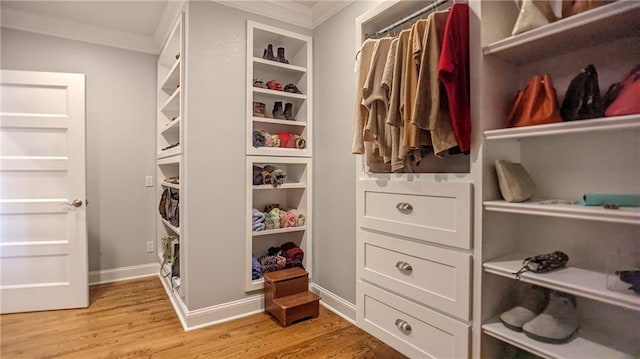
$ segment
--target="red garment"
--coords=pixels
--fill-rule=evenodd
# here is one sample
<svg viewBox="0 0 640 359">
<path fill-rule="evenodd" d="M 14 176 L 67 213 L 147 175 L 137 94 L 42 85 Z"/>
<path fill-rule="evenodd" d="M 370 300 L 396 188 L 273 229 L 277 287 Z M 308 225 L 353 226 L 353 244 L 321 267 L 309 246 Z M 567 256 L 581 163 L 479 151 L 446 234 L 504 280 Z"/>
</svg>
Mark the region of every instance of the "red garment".
<svg viewBox="0 0 640 359">
<path fill-rule="evenodd" d="M 470 151 L 471 128 L 470 110 L 469 77 L 469 11 L 467 3 L 455 3 L 451 8 L 446 24 L 438 67 L 439 78 L 445 88 L 447 94 L 453 131 L 461 151 L 466 152 Z"/>
</svg>

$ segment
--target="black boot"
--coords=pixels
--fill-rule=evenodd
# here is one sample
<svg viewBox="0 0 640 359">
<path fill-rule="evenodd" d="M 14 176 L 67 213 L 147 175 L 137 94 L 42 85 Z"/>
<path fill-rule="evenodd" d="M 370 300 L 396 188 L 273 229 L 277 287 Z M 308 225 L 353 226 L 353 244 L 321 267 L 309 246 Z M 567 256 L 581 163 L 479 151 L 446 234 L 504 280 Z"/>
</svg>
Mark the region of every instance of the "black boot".
<svg viewBox="0 0 640 359">
<path fill-rule="evenodd" d="M 274 61 L 278 61 L 278 59 L 274 56 L 273 49 L 273 45 L 271 44 L 269 44 L 267 48 L 264 50 L 263 55 L 263 59 L 271 60 Z"/>
<path fill-rule="evenodd" d="M 275 119 L 285 119 L 285 116 L 283 111 L 282 102 L 277 101 L 277 102 L 274 103 L 274 107 L 272 111 L 273 117 Z"/>
<path fill-rule="evenodd" d="M 287 103 L 285 104 L 284 115 L 286 119 L 287 120 L 291 120 L 295 121 L 295 119 L 293 113 L 293 104 L 291 103 Z"/>
<path fill-rule="evenodd" d="M 279 47 L 277 50 L 277 61 L 281 62 L 282 63 L 289 64 L 288 60 L 285 59 L 285 51 L 284 47 Z"/>
</svg>

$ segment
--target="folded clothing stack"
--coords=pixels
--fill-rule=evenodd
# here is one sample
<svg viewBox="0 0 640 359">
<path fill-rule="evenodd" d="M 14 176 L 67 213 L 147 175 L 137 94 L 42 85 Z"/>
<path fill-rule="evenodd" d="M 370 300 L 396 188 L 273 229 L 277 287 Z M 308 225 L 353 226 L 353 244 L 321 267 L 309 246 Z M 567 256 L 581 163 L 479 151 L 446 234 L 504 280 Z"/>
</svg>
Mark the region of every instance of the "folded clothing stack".
<svg viewBox="0 0 640 359">
<path fill-rule="evenodd" d="M 304 253 L 298 246 L 291 242 L 287 242 L 280 247 L 270 247 L 267 253 L 259 258 L 259 263 L 261 266 L 262 273 L 265 273 L 279 270 L 287 268 L 299 267 L 304 269 L 303 263 Z M 253 266 L 254 271 L 252 274 L 252 279 L 255 275 L 255 266 Z"/>
<path fill-rule="evenodd" d="M 253 257 L 252 258 L 252 280 L 256 280 L 260 278 L 262 273 L 262 267 L 260 263 L 257 258 Z"/>
<path fill-rule="evenodd" d="M 252 210 L 252 230 L 255 231 L 261 231 L 265 229 L 265 214 L 254 208 Z"/>
<path fill-rule="evenodd" d="M 265 206 L 265 211 L 261 212 L 253 207 L 252 212 L 252 230 L 255 231 L 270 230 L 282 228 L 299 227 L 305 225 L 305 216 L 296 209 L 284 210 L 280 204 L 275 203 L 273 204 L 269 204 Z"/>
<path fill-rule="evenodd" d="M 253 130 L 253 147 L 272 147 L 291 148 L 304 149 L 306 146 L 306 140 L 299 135 L 290 132 L 280 131 L 275 134 L 272 134 L 264 130 Z"/>
<path fill-rule="evenodd" d="M 263 167 L 253 165 L 253 180 L 252 178 L 253 185 L 257 185 L 270 184 L 274 187 L 278 187 L 286 182 L 287 176 L 286 172 L 283 171 L 272 165 L 266 165 Z"/>
</svg>

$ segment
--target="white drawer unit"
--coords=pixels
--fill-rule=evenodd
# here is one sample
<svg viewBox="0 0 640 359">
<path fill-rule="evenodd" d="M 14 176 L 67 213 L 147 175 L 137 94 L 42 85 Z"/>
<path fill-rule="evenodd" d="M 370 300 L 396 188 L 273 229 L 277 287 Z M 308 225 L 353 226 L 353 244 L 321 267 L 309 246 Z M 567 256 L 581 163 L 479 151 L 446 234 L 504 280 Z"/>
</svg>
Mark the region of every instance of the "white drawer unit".
<svg viewBox="0 0 640 359">
<path fill-rule="evenodd" d="M 357 267 L 359 272 L 358 277 L 436 309 L 452 315 L 463 320 L 470 320 L 471 254 L 444 249 L 366 231 L 358 231 L 358 251 L 363 254 L 357 258 L 363 263 L 358 263 Z"/>
<path fill-rule="evenodd" d="M 363 309 L 358 311 L 358 322 L 361 327 L 381 340 L 395 348 L 411 358 L 467 358 L 469 354 L 469 337 L 470 325 L 453 319 L 361 281 L 357 283 L 360 288 L 358 300 L 358 307 Z"/>
<path fill-rule="evenodd" d="M 357 198 L 359 227 L 376 230 L 417 239 L 424 241 L 465 249 L 471 249 L 471 229 L 472 187 L 471 183 L 444 183 L 361 180 Z"/>
</svg>

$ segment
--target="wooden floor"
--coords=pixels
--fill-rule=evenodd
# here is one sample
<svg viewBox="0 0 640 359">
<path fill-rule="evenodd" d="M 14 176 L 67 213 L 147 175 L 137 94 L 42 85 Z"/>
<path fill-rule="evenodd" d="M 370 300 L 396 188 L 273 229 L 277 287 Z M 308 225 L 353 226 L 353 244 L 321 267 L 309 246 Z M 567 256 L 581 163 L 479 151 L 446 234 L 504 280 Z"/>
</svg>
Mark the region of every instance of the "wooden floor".
<svg viewBox="0 0 640 359">
<path fill-rule="evenodd" d="M 266 314 L 261 313 L 221 324 L 188 332 L 184 332 L 158 278 L 153 278 L 98 285 L 90 287 L 90 308 L 42 312 L 0 315 L 0 358 L 217 358 L 403 358 L 405 357 L 340 317 L 321 307 L 319 317 L 282 328 Z"/>
</svg>

